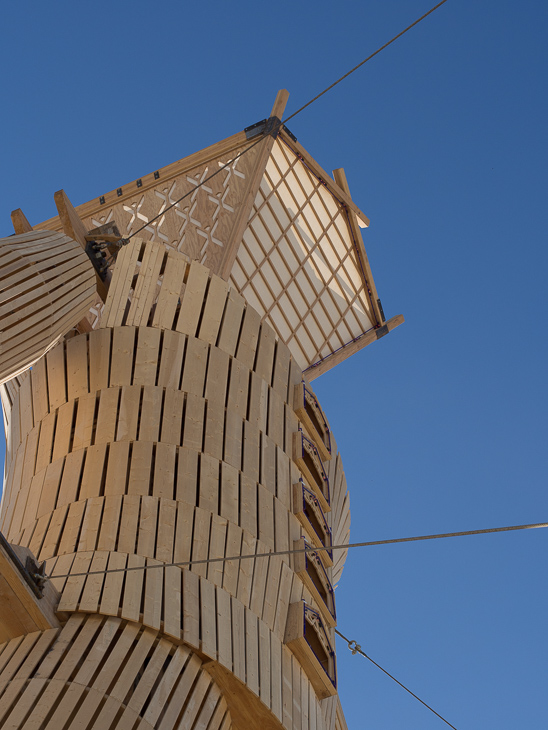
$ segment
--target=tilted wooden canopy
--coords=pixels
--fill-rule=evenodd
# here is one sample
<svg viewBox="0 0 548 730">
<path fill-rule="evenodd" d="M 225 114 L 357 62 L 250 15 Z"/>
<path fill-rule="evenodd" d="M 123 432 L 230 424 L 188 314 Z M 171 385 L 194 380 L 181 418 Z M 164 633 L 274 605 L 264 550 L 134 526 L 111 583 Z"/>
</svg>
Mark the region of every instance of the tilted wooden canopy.
<svg viewBox="0 0 548 730">
<path fill-rule="evenodd" d="M 261 314 L 291 351 L 310 381 L 404 321 L 400 314 L 386 323 L 359 229 L 370 224 L 364 213 L 352 202 L 343 169 L 336 170 L 332 179 L 283 125 L 272 135 L 259 124 L 84 204 L 75 209 L 88 230 L 115 221 L 123 237 L 129 237 L 142 227 L 141 239 L 156 241 L 196 259 L 230 283 Z M 270 118 L 281 119 L 289 93 L 279 92 Z M 57 217 L 38 225 L 34 229 L 62 230 L 62 222 Z M 197 187 L 219 169 L 219 174 Z M 176 203 L 187 192 L 190 196 Z"/>
</svg>

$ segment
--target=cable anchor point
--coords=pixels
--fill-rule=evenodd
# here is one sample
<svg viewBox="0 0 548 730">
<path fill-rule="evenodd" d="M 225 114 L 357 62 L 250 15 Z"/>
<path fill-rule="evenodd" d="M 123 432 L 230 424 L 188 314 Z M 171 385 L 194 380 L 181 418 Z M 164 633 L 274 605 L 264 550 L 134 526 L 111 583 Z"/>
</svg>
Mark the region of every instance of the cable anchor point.
<svg viewBox="0 0 548 730">
<path fill-rule="evenodd" d="M 352 640 L 348 642 L 348 647 L 352 654 L 352 655 L 356 655 L 357 653 L 362 651 L 362 650 L 361 646 L 354 640 Z"/>
</svg>

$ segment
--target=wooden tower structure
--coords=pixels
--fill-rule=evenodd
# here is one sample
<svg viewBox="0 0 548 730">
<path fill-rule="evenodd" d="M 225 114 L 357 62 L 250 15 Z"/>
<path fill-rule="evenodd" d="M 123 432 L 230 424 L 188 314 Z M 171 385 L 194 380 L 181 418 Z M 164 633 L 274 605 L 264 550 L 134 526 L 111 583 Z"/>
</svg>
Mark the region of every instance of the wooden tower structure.
<svg viewBox="0 0 548 730">
<path fill-rule="evenodd" d="M 0 726 L 13 729 L 190 730 L 343 730 L 346 726 L 337 693 L 334 629 L 336 622 L 334 591 L 347 555 L 329 546 L 348 542 L 351 515 L 342 461 L 328 421 L 309 383 L 319 375 L 404 321 L 401 316 L 385 321 L 359 231 L 369 222 L 351 199 L 342 169 L 328 176 L 285 127 L 278 127 L 288 95 L 278 93 L 271 117 L 223 141 L 74 209 L 62 190 L 55 197 L 59 215 L 32 228 L 20 210 L 12 214 L 16 235 L 0 241 L 0 375 L 7 444 L 0 531 Z M 118 255 L 109 270 L 102 255 L 109 248 Z M 100 258 L 95 270 L 82 248 Z M 130 242 L 116 248 L 120 235 Z"/>
</svg>

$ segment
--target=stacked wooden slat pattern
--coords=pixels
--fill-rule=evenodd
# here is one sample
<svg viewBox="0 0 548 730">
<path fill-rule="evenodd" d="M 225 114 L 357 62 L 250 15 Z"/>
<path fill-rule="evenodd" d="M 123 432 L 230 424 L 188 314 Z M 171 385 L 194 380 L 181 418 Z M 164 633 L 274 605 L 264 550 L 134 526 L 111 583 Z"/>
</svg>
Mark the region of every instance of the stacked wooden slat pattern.
<svg viewBox="0 0 548 730">
<path fill-rule="evenodd" d="M 46 565 L 61 596 L 60 610 L 109 617 L 157 632 L 197 652 L 226 698 L 235 728 L 249 727 L 245 708 L 255 704 L 261 726 L 324 730 L 333 728 L 306 670 L 283 642 L 289 605 L 304 600 L 314 608 L 315 599 L 294 571 L 290 556 L 256 557 L 174 567 L 169 563 L 249 556 L 292 548 L 304 529 L 293 513 L 292 486 L 302 477 L 293 459 L 293 435 L 300 429 L 293 403 L 294 386 L 303 378 L 288 349 L 245 300 L 202 266 L 157 245 L 139 245 L 121 249 L 99 330 L 59 343 L 25 376 L 3 387 L 3 405 L 10 432 L 6 485 L 1 512 L 1 528 L 12 542 L 29 547 Z M 335 444 L 331 460 L 324 465 L 332 480 L 330 522 L 334 532 L 347 521 L 346 482 Z"/>
<path fill-rule="evenodd" d="M 33 231 L 0 240 L 0 383 L 12 378 L 29 367 L 84 317 L 95 298 L 96 291 L 95 274 L 92 264 L 78 243 L 61 233 L 49 231 Z"/>
</svg>

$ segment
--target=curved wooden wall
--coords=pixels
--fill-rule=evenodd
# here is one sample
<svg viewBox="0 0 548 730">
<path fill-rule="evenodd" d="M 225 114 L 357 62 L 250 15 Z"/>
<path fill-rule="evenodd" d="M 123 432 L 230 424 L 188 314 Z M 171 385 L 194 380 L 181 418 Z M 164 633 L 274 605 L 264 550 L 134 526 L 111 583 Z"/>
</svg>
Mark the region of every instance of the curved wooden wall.
<svg viewBox="0 0 548 730">
<path fill-rule="evenodd" d="M 301 427 L 294 410 L 293 391 L 303 376 L 287 349 L 248 304 L 203 267 L 151 243 L 139 250 L 124 249 L 116 268 L 100 329 L 59 343 L 25 375 L 3 387 L 3 405 L 10 432 L 7 472 L 0 527 L 11 542 L 28 546 L 46 566 L 62 596 L 59 611 L 91 614 L 98 623 L 106 616 L 156 633 L 195 652 L 225 697 L 235 728 L 253 727 L 252 718 L 260 718 L 261 728 L 333 729 L 336 697 L 320 700 L 325 695 L 284 642 L 289 605 L 303 600 L 317 610 L 318 602 L 295 572 L 292 556 L 244 559 L 175 567 L 166 564 L 290 549 L 306 533 L 293 512 L 292 487 L 302 476 L 293 458 L 293 435 Z M 323 464 L 331 482 L 331 511 L 327 514 L 334 536 L 346 535 L 349 523 L 348 500 L 342 463 L 333 440 L 332 459 Z M 325 567 L 330 581 L 338 579 L 345 558 L 334 555 L 335 567 Z M 180 275 L 167 277 L 174 259 Z M 334 647 L 333 630 L 326 631 Z"/>
<path fill-rule="evenodd" d="M 85 316 L 94 300 L 96 292 L 95 273 L 91 262 L 78 243 L 63 234 L 49 231 L 33 231 L 0 240 L 0 383 L 12 378 L 29 367 Z"/>
</svg>

